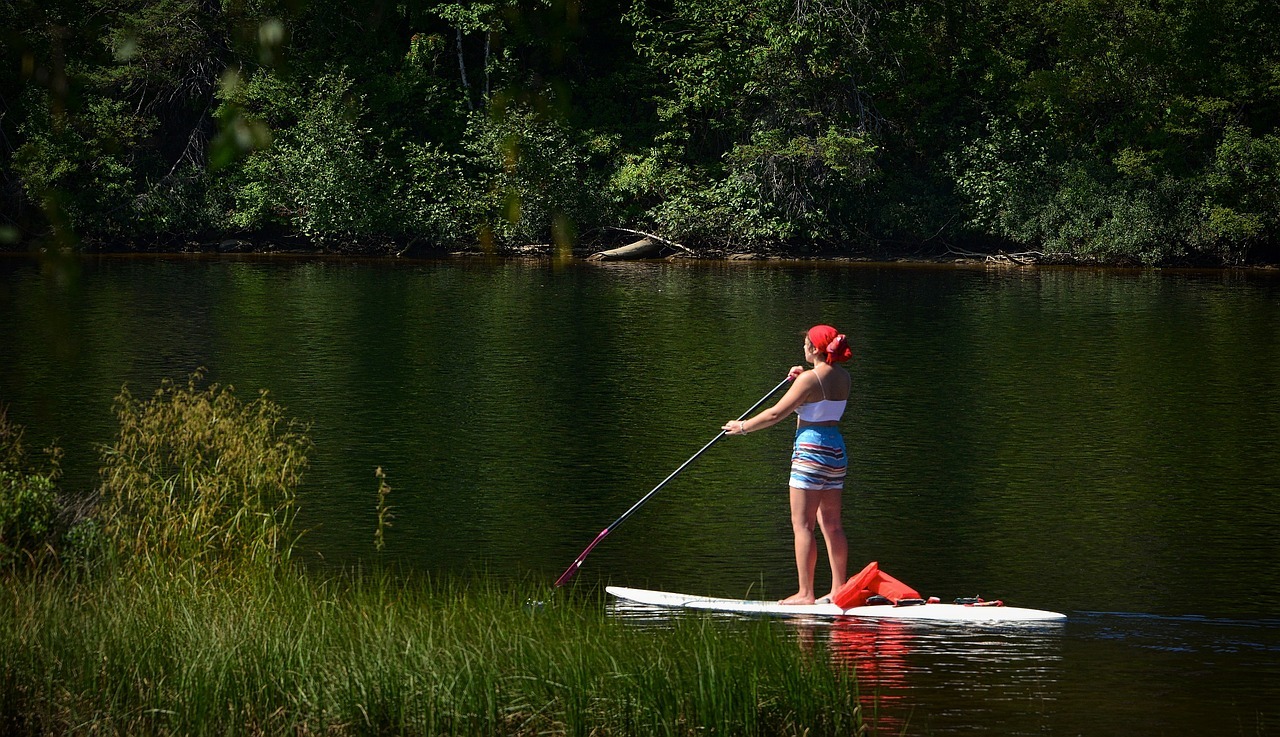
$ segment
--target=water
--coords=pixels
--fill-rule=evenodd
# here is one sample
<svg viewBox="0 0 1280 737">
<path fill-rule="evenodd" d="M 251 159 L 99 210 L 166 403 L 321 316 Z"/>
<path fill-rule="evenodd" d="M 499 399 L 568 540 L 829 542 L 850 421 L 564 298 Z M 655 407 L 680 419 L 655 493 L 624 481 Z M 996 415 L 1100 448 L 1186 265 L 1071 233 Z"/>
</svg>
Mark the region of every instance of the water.
<svg viewBox="0 0 1280 737">
<path fill-rule="evenodd" d="M 1280 325 L 1280 277 L 1266 274 L 926 268 L 863 265 L 446 263 L 184 258 L 35 260 L 3 257 L 0 261 L 0 399 L 36 446 L 55 440 L 65 451 L 66 487 L 91 490 L 98 446 L 113 438 L 112 399 L 126 383 L 139 396 L 204 366 L 208 376 L 249 396 L 261 388 L 311 426 L 316 448 L 303 499 L 304 556 L 322 566 L 372 559 L 378 465 L 387 470 L 396 516 L 385 556 L 422 569 L 552 581 L 599 532 L 801 362 L 801 330 L 830 321 L 851 336 L 855 390 L 844 425 L 852 462 L 844 513 L 853 567 L 872 560 L 929 596 L 982 596 L 1070 614 L 1067 625 L 1049 629 L 785 623 L 800 645 L 857 669 L 885 734 L 1280 734 Z M 719 442 L 601 544 L 586 561 L 575 585 L 617 584 L 725 596 L 785 596 L 795 586 L 785 488 L 790 432 L 781 427 Z"/>
</svg>

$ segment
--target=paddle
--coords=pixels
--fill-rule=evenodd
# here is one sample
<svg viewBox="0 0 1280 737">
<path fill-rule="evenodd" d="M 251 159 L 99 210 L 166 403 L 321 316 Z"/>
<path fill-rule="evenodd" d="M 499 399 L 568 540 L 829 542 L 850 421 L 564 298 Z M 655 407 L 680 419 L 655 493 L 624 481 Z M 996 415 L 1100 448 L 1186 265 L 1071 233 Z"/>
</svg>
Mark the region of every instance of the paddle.
<svg viewBox="0 0 1280 737">
<path fill-rule="evenodd" d="M 611 532 L 662 488 L 723 436 L 726 432 L 722 431 L 637 502 L 620 517 L 599 533 L 591 543 L 556 581 L 554 585 L 556 589 L 566 583 L 578 570 L 589 553 Z M 788 376 L 739 417 L 738 421 L 744 420 L 780 388 L 792 381 L 794 377 Z"/>
</svg>

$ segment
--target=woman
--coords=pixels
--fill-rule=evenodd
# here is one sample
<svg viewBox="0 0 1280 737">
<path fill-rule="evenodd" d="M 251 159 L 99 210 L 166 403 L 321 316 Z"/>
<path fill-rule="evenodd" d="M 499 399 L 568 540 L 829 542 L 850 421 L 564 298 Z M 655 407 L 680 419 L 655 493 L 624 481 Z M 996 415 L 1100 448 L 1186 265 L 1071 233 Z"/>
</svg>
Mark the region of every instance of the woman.
<svg viewBox="0 0 1280 737">
<path fill-rule="evenodd" d="M 841 521 L 842 491 L 847 465 L 844 443 L 838 425 L 851 391 L 851 378 L 847 371 L 838 365 L 852 357 L 846 337 L 830 325 L 818 325 L 806 332 L 804 344 L 805 360 L 814 366 L 810 371 L 796 365 L 791 370 L 792 386 L 777 404 L 746 420 L 728 422 L 722 428 L 727 435 L 742 435 L 774 425 L 793 412 L 799 414 L 790 478 L 790 507 L 799 584 L 797 593 L 783 600 L 783 604 L 815 604 L 814 576 L 817 559 L 817 548 L 814 530 L 815 520 L 820 527 L 825 541 L 832 574 L 831 596 L 846 582 L 847 544 Z"/>
</svg>

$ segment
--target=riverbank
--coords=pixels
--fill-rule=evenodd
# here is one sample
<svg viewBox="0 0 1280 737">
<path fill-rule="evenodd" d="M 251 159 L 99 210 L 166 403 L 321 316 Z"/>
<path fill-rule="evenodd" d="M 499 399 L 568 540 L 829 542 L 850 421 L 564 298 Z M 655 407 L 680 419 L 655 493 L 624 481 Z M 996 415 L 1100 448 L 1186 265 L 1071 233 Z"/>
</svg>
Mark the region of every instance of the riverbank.
<svg viewBox="0 0 1280 737">
<path fill-rule="evenodd" d="M 551 244 L 481 247 L 444 247 L 415 240 L 333 241 L 317 242 L 291 236 L 254 236 L 218 239 L 129 242 L 82 242 L 73 247 L 40 240 L 0 245 L 0 253 L 60 253 L 95 255 L 209 255 L 270 256 L 274 255 L 390 259 L 503 258 L 567 258 L 585 260 L 626 243 L 624 239 L 596 239 L 565 248 Z M 829 249 L 804 249 L 782 246 L 751 250 L 697 249 L 671 244 L 635 260 L 648 261 L 886 263 L 933 265 L 1000 266 L 1016 267 L 1059 266 L 1090 268 L 1175 268 L 1280 271 L 1280 250 L 1274 249 L 1237 264 L 1226 264 L 1197 257 L 1151 264 L 1128 258 L 1107 260 L 1021 249 L 1014 244 L 885 244 L 852 252 Z"/>
</svg>

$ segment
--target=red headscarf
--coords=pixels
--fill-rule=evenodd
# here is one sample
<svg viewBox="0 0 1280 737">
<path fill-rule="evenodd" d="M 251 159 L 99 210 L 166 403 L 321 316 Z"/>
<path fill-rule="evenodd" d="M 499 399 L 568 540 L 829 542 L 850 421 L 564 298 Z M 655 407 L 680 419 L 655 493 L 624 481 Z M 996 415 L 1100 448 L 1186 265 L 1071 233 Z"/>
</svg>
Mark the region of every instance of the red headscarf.
<svg viewBox="0 0 1280 737">
<path fill-rule="evenodd" d="M 848 361 L 853 354 L 847 344 L 847 339 L 845 335 L 839 333 L 834 327 L 827 325 L 818 325 L 809 329 L 806 336 L 817 351 L 826 353 L 828 363 L 838 363 Z"/>
</svg>

